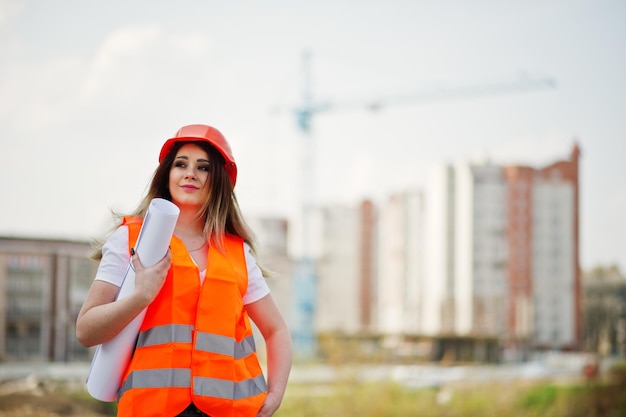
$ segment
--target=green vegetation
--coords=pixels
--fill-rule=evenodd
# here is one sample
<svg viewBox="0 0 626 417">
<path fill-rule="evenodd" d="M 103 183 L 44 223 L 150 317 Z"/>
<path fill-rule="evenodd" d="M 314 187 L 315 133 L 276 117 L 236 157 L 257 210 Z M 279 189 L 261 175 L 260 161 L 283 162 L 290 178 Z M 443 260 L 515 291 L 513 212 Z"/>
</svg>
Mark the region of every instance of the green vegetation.
<svg viewBox="0 0 626 417">
<path fill-rule="evenodd" d="M 626 417 L 626 363 L 612 368 L 606 376 L 600 380 L 591 382 L 582 381 L 565 384 L 557 384 L 549 382 L 515 382 L 495 384 L 456 384 L 435 389 L 411 389 L 392 383 L 360 383 L 356 381 L 340 381 L 331 386 L 291 385 L 277 417 L 353 417 L 504 417 Z"/>
<path fill-rule="evenodd" d="M 622 389 L 620 396 L 612 394 L 608 386 L 559 386 L 547 384 L 532 386 L 517 383 L 466 387 L 450 387 L 428 390 L 415 390 L 407 389 L 391 383 L 390 384 L 354 384 L 339 386 L 335 395 L 307 396 L 287 396 L 276 417 L 320 417 L 324 416 L 397 417 L 503 417 L 619 417 L 626 416 L 626 409 L 622 397 L 626 396 L 626 390 Z"/>
</svg>

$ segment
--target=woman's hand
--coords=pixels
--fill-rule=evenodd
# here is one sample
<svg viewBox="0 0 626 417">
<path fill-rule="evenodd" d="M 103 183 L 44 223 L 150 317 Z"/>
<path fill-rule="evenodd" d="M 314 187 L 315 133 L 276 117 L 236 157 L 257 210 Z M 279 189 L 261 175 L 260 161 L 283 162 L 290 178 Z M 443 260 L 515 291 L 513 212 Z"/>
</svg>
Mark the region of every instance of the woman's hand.
<svg viewBox="0 0 626 417">
<path fill-rule="evenodd" d="M 145 268 L 142 264 L 137 253 L 132 254 L 131 260 L 135 273 L 135 291 L 134 295 L 138 297 L 147 305 L 151 303 L 156 297 L 163 286 L 169 269 L 171 265 L 171 250 L 168 249 L 167 253 L 161 260 L 151 267 Z"/>
<path fill-rule="evenodd" d="M 131 259 L 135 274 L 135 290 L 130 296 L 115 300 L 120 288 L 106 281 L 95 280 L 79 313 L 76 324 L 76 335 L 81 344 L 87 347 L 93 346 L 109 341 L 114 337 L 144 309 L 152 302 L 162 288 L 171 264 L 171 254 L 169 250 L 163 259 L 150 268 L 144 268 L 136 253 Z"/>
<path fill-rule="evenodd" d="M 262 406 L 257 415 L 257 417 L 271 417 L 278 409 L 281 403 L 282 396 L 276 395 L 269 391 Z"/>
</svg>

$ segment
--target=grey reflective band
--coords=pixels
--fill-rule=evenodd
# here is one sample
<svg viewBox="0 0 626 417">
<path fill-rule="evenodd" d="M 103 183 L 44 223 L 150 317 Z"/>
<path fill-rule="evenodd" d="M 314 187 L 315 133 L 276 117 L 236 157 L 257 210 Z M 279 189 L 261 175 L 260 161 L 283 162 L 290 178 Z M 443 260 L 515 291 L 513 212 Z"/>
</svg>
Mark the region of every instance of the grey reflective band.
<svg viewBox="0 0 626 417">
<path fill-rule="evenodd" d="M 198 332 L 196 336 L 196 350 L 201 351 L 214 353 L 231 356 L 235 359 L 240 359 L 252 354 L 256 351 L 254 337 L 251 335 L 245 338 L 241 342 L 236 342 L 233 338 L 224 336 L 201 332 Z"/>
<path fill-rule="evenodd" d="M 234 338 L 203 332 L 197 332 L 196 339 L 196 349 L 200 351 L 226 355 L 238 360 L 256 352 L 255 342 L 253 335 L 248 336 L 239 342 L 236 342 Z M 172 324 L 168 325 L 157 326 L 140 333 L 137 342 L 137 347 L 143 347 L 169 343 L 173 342 L 180 343 L 192 343 L 193 325 L 176 325 Z"/>
<path fill-rule="evenodd" d="M 194 395 L 201 396 L 205 396 L 224 399 L 236 400 L 243 399 L 263 393 L 267 391 L 267 386 L 263 375 L 256 376 L 258 377 L 237 382 L 227 380 L 212 378 L 194 377 Z"/>
<path fill-rule="evenodd" d="M 139 334 L 137 342 L 137 347 L 142 347 L 163 344 L 172 342 L 185 343 L 191 343 L 192 339 L 193 326 L 189 325 L 176 325 L 172 324 L 168 325 L 157 326 L 142 332 Z"/>
<path fill-rule="evenodd" d="M 214 378 L 198 377 L 194 377 L 194 395 L 233 400 L 243 399 L 263 393 L 267 391 L 267 386 L 263 374 L 253 378 L 237 382 Z M 166 368 L 168 369 L 146 370 L 133 371 L 124 382 L 119 392 L 118 401 L 128 390 L 136 388 L 190 388 L 191 370 L 183 368 Z"/>
<path fill-rule="evenodd" d="M 190 387 L 191 370 L 186 368 L 165 368 L 167 369 L 143 370 L 136 370 L 129 374 L 119 391 L 118 399 L 122 397 L 125 392 L 133 388 L 153 388 Z"/>
</svg>

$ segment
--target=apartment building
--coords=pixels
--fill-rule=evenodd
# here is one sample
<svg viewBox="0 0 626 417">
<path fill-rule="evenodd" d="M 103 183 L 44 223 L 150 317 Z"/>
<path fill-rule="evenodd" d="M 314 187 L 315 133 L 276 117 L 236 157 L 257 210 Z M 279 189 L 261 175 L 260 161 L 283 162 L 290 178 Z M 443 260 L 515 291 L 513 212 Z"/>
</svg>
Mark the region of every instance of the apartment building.
<svg viewBox="0 0 626 417">
<path fill-rule="evenodd" d="M 581 297 L 581 274 L 579 262 L 579 174 L 578 161 L 581 149 L 575 144 L 568 160 L 558 161 L 545 167 L 530 170 L 524 167 L 505 167 L 506 178 L 512 186 L 508 201 L 510 213 L 509 218 L 509 239 L 511 251 L 508 264 L 509 285 L 516 292 L 509 299 L 510 325 L 514 325 L 513 336 L 525 332 L 530 336 L 531 345 L 538 348 L 555 349 L 576 349 L 580 347 L 582 334 Z M 509 344 L 516 344 L 521 338 L 509 337 Z M 519 308 L 525 304 L 530 297 L 530 308 Z M 523 323 L 521 331 L 518 323 Z M 527 213 L 530 208 L 530 219 Z"/>
<path fill-rule="evenodd" d="M 489 161 L 440 166 L 433 173 L 427 199 L 427 219 L 425 280 L 429 283 L 424 291 L 426 328 L 430 334 L 482 337 L 498 337 L 504 348 L 516 355 L 530 348 L 561 349 L 577 349 L 580 341 L 580 280 L 578 242 L 578 168 L 579 148 L 574 146 L 570 158 L 541 168 L 497 165 Z"/>
<path fill-rule="evenodd" d="M 375 259 L 373 254 L 375 214 L 371 202 L 364 201 L 358 207 L 337 205 L 325 207 L 320 210 L 321 243 L 319 256 L 317 260 L 317 278 L 315 322 L 315 333 L 320 334 L 339 334 L 354 335 L 369 331 L 371 323 L 374 319 L 372 311 L 375 304 L 374 293 L 373 271 Z"/>
<path fill-rule="evenodd" d="M 381 206 L 378 227 L 378 252 L 377 285 L 375 289 L 377 296 L 375 305 L 377 314 L 376 328 L 377 332 L 388 337 L 394 335 L 421 334 L 423 330 L 421 313 L 423 300 L 420 295 L 423 291 L 423 194 L 418 191 L 406 191 L 408 192 L 394 194 Z"/>
<path fill-rule="evenodd" d="M 603 356 L 625 357 L 626 353 L 626 276 L 614 265 L 607 268 L 595 268 L 585 273 L 582 279 L 583 295 L 583 317 L 584 325 L 583 346 L 586 351 L 595 352 Z"/>
<path fill-rule="evenodd" d="M 12 361 L 41 360 L 61 361 L 82 360 L 90 359 L 92 352 L 78 343 L 75 337 L 75 321 L 94 276 L 97 264 L 88 258 L 91 247 L 89 243 L 59 240 L 6 237 L 0 237 L 0 360 Z"/>
<path fill-rule="evenodd" d="M 463 164 L 456 167 L 457 183 L 455 252 L 454 310 L 454 334 L 466 336 L 486 336 L 494 337 L 502 334 L 505 329 L 503 312 L 507 294 L 505 269 L 507 252 L 506 237 L 506 185 L 501 168 L 486 161 L 479 164 Z"/>
</svg>

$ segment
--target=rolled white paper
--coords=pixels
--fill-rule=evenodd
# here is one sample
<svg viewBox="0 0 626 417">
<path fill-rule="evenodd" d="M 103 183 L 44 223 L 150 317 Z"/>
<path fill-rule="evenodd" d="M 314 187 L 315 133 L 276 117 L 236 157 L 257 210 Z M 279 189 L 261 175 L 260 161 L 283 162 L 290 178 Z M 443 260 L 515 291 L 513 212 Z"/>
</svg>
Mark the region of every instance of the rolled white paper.
<svg viewBox="0 0 626 417">
<path fill-rule="evenodd" d="M 133 352 L 139 331 L 147 310 L 146 308 L 137 316 L 115 337 L 97 347 L 86 382 L 88 391 L 91 396 L 101 401 L 110 402 L 116 400 L 122 379 Z M 179 208 L 168 200 L 156 198 L 151 201 L 146 214 L 135 246 L 135 250 L 139 257 L 144 267 L 151 267 L 164 257 L 167 252 L 179 214 Z M 135 287 L 135 272 L 130 263 L 116 299 L 121 299 L 131 294 Z"/>
</svg>

